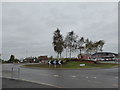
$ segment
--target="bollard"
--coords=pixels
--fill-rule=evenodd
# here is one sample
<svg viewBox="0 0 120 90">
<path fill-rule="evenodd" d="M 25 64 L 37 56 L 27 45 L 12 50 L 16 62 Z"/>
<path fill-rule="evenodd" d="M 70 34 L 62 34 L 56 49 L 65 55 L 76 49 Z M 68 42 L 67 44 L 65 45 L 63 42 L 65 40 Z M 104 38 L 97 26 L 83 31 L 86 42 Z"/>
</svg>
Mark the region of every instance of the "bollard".
<svg viewBox="0 0 120 90">
<path fill-rule="evenodd" d="M 18 68 L 18 79 L 20 79 L 20 68 Z"/>
<path fill-rule="evenodd" d="M 13 66 L 11 69 L 11 79 L 13 79 Z"/>
</svg>

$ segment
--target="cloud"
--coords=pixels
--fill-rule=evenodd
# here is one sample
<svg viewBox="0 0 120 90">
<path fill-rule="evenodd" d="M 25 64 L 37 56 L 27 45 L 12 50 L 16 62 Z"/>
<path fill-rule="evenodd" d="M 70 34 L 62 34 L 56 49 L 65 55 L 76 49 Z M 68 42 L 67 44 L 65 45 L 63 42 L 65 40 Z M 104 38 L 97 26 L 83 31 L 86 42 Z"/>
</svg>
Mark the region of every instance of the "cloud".
<svg viewBox="0 0 120 90">
<path fill-rule="evenodd" d="M 53 33 L 56 29 L 58 27 L 61 31 L 64 37 L 69 31 L 74 30 L 77 35 L 78 33 L 79 37 L 84 36 L 82 37 L 88 38 L 94 41 L 96 41 L 102 39 L 106 41 L 106 44 L 104 48 L 105 51 L 109 51 L 118 52 L 118 35 L 117 22 L 118 24 L 117 11 L 117 3 L 41 3 L 33 3 L 35 2 L 29 3 L 24 3 L 26 2 L 22 3 L 3 3 L 3 8 L 2 6 L 3 11 L 2 15 L 4 16 L 2 17 L 3 21 L 2 23 L 3 29 L 3 44 L 2 42 L 3 48 L 3 58 L 8 59 L 11 54 L 15 54 L 18 58 L 23 58 L 27 55 L 25 55 L 27 49 L 29 52 L 29 56 L 36 56 L 44 54 L 45 55 L 51 56 L 51 55 L 55 57 L 56 55 L 53 49 L 52 44 L 52 39 Z M 73 55 L 77 56 L 76 52 Z M 64 57 L 64 52 L 63 55 Z"/>
</svg>

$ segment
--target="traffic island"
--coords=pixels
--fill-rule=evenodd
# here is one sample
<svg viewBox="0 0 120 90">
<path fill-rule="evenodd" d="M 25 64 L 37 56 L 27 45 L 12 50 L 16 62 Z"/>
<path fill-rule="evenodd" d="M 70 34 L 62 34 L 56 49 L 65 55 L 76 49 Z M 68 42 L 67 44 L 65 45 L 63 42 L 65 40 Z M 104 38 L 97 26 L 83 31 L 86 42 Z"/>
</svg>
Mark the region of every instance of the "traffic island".
<svg viewBox="0 0 120 90">
<path fill-rule="evenodd" d="M 92 68 L 108 68 L 117 67 L 118 65 L 117 64 L 107 63 L 97 63 L 99 64 L 91 63 L 83 62 L 79 62 L 71 61 L 73 62 L 68 62 L 64 64 L 59 65 L 55 65 L 53 64 L 54 65 L 50 64 L 30 64 L 26 65 L 28 64 L 22 66 L 22 67 L 33 68 L 47 69 L 83 69 L 87 68 L 85 69 Z"/>
</svg>

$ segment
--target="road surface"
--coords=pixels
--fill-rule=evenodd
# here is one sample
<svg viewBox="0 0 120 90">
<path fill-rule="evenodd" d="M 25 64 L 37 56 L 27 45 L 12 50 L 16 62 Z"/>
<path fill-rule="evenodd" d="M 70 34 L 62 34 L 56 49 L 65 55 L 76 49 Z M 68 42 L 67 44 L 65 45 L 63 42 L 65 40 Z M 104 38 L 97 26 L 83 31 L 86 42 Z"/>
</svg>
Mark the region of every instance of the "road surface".
<svg viewBox="0 0 120 90">
<path fill-rule="evenodd" d="M 3 83 L 2 87 L 3 89 L 6 88 L 55 88 L 53 87 L 52 87 L 45 85 L 34 83 L 29 82 L 20 80 L 10 79 L 6 78 L 2 78 Z"/>
<path fill-rule="evenodd" d="M 35 69 L 25 68 L 19 67 L 22 65 L 20 64 L 3 64 L 2 69 L 3 71 L 2 76 L 5 77 L 11 78 L 12 77 L 11 68 L 14 67 L 13 76 L 13 78 L 37 83 L 54 87 L 59 88 L 118 88 L 118 68 L 102 69 L 92 69 L 86 70 L 88 69 L 81 70 L 83 69 L 77 70 L 51 70 L 39 69 Z M 20 75 L 18 75 L 18 68 L 20 68 Z"/>
</svg>

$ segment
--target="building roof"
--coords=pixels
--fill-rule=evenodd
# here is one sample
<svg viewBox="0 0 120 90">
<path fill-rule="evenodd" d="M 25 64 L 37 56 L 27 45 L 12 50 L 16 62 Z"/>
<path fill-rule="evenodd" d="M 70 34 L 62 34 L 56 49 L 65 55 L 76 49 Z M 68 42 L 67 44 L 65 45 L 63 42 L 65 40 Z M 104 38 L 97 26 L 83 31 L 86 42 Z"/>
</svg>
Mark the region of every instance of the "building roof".
<svg viewBox="0 0 120 90">
<path fill-rule="evenodd" d="M 113 55 L 118 56 L 118 54 L 110 52 L 99 52 L 92 54 L 92 56 L 97 55 L 108 55 L 112 54 Z"/>
<path fill-rule="evenodd" d="M 47 56 L 40 56 L 37 58 L 42 59 L 47 59 Z"/>
</svg>

